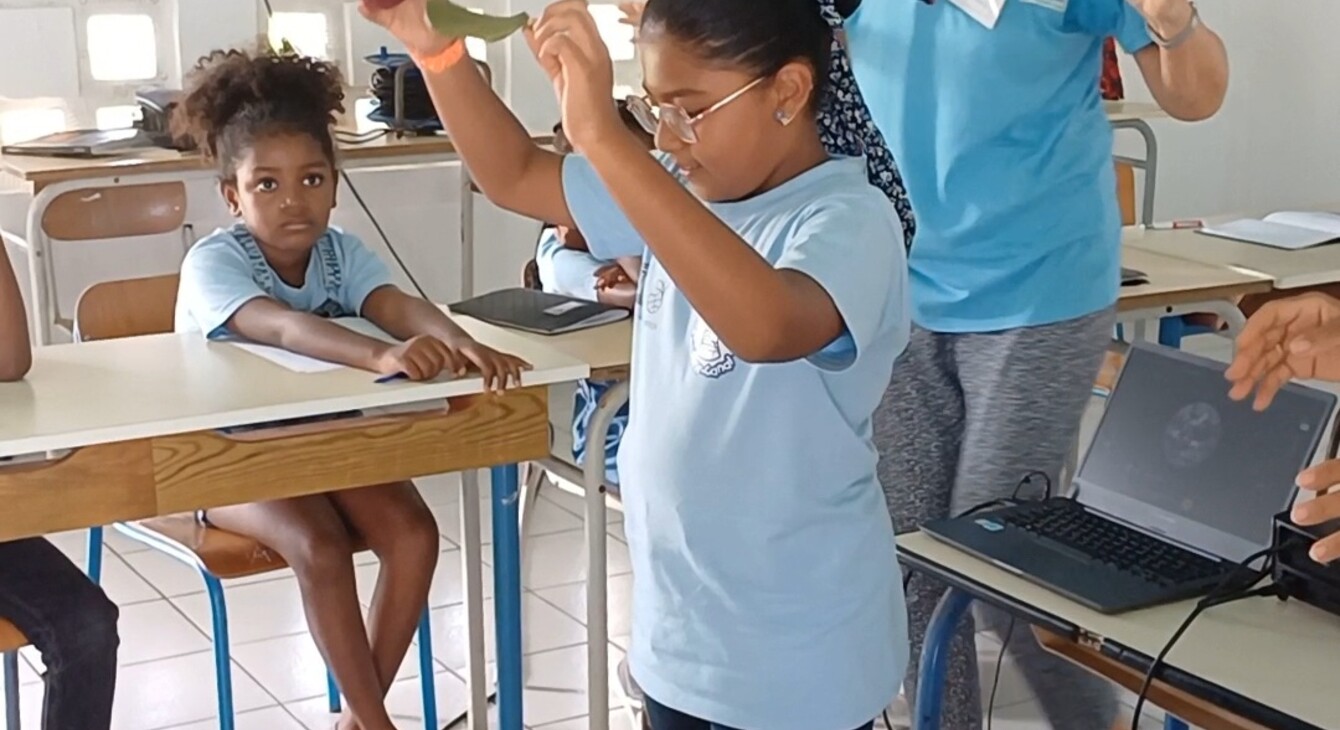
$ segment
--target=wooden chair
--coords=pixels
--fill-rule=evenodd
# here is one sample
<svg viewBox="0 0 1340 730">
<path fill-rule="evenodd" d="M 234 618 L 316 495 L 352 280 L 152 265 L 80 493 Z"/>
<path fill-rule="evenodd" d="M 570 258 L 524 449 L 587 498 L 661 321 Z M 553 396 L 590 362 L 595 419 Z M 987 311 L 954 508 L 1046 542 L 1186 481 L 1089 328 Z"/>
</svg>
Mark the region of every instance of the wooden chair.
<svg viewBox="0 0 1340 730">
<path fill-rule="evenodd" d="M 9 621 L 0 618 L 0 654 L 3 654 L 3 676 L 5 707 L 5 730 L 21 730 L 19 682 L 19 658 L 18 650 L 29 643 L 24 635 Z"/>
<path fill-rule="evenodd" d="M 50 343 L 53 328 L 58 327 L 72 331 L 73 322 L 61 313 L 54 253 L 54 243 L 86 243 L 92 241 L 123 240 L 185 231 L 187 196 L 185 184 L 181 180 L 84 188 L 58 194 L 46 206 L 30 241 L 7 232 L 14 243 L 25 250 L 29 256 L 32 308 L 35 336 L 40 344 Z M 182 250 L 190 244 L 183 235 Z"/>
<path fill-rule="evenodd" d="M 115 525 L 119 533 L 160 551 L 196 569 L 203 578 L 211 602 L 220 728 L 230 730 L 234 727 L 227 615 L 222 580 L 241 578 L 287 568 L 283 558 L 262 544 L 245 536 L 202 524 L 192 514 L 179 514 Z M 85 290 L 76 307 L 75 331 L 80 341 L 106 340 L 172 332 L 179 276 L 171 275 L 100 283 Z M 436 700 L 429 610 L 426 606 L 417 629 L 425 727 L 437 728 Z M 99 581 L 103 538 L 102 527 L 90 530 L 89 551 L 89 575 Z M 327 672 L 330 713 L 340 712 L 341 702 L 338 686 Z M 365 550 L 367 545 L 355 540 L 355 553 Z"/>
<path fill-rule="evenodd" d="M 1117 193 L 1121 214 L 1122 226 L 1134 225 L 1137 221 L 1135 172 L 1133 166 L 1120 162 L 1115 163 L 1117 182 Z"/>
</svg>

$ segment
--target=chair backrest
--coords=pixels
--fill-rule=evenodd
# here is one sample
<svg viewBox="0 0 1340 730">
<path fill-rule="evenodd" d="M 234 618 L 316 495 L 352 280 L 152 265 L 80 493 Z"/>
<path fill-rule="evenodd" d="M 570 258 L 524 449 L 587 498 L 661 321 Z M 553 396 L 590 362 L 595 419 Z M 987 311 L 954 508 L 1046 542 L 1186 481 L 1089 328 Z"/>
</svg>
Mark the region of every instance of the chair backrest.
<svg viewBox="0 0 1340 730">
<path fill-rule="evenodd" d="M 1134 225 L 1137 219 L 1136 202 L 1136 185 L 1134 169 L 1128 164 L 1119 162 L 1116 164 L 1117 188 L 1117 195 L 1121 213 L 1122 225 L 1127 226 Z"/>
<path fill-rule="evenodd" d="M 172 332 L 174 328 L 174 317 L 179 276 L 174 274 L 159 276 L 97 283 L 83 292 L 76 307 L 75 329 L 81 341 L 103 340 Z"/>
<path fill-rule="evenodd" d="M 42 229 L 49 238 L 64 241 L 80 241 L 112 239 L 165 234 L 180 230 L 185 223 L 188 196 L 183 182 L 156 183 L 79 189 L 56 196 L 46 208 L 42 217 Z"/>
</svg>

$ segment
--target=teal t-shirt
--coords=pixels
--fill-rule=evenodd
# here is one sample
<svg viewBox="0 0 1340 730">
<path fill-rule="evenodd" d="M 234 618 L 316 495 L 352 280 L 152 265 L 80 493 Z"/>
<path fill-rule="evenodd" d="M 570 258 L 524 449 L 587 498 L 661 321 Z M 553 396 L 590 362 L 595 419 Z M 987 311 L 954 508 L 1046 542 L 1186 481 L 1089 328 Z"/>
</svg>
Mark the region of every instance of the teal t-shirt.
<svg viewBox="0 0 1340 730">
<path fill-rule="evenodd" d="M 983 26 L 950 1 L 866 0 L 847 23 L 848 46 L 857 79 L 873 115 L 899 163 L 920 227 L 909 259 L 914 322 L 941 332 L 985 332 L 1057 322 L 1089 314 L 1112 305 L 1117 298 L 1120 272 L 1120 218 L 1112 156 L 1113 136 L 1098 93 L 1103 41 L 1111 35 L 1130 53 L 1151 43 L 1143 18 L 1124 0 L 1006 0 L 994 30 Z"/>
</svg>

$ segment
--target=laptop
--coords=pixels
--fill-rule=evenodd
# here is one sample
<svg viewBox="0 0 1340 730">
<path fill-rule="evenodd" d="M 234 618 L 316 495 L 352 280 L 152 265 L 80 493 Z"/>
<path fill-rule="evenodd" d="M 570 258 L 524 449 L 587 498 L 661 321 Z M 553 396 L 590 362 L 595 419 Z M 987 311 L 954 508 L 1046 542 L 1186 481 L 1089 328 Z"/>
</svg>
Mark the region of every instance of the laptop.
<svg viewBox="0 0 1340 730">
<path fill-rule="evenodd" d="M 1242 561 L 1271 544 L 1272 516 L 1287 509 L 1295 499 L 1295 476 L 1311 462 L 1336 407 L 1336 396 L 1304 385 L 1288 384 L 1264 413 L 1253 412 L 1250 404 L 1230 401 L 1222 363 L 1169 348 L 1139 344 L 1131 348 L 1086 457 L 1075 478 L 1071 496 L 1017 503 L 923 525 L 924 533 L 1103 613 L 1119 613 L 1203 595 L 1219 585 Z"/>
</svg>

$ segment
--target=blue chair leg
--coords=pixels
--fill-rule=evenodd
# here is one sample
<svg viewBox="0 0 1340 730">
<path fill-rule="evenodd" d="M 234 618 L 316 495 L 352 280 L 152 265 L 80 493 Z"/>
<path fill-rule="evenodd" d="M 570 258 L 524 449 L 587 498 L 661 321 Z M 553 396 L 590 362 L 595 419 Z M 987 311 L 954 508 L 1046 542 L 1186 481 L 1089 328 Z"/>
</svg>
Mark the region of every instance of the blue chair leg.
<svg viewBox="0 0 1340 730">
<path fill-rule="evenodd" d="M 951 588 L 944 595 L 935 609 L 924 639 L 920 660 L 914 712 L 916 720 L 915 730 L 939 730 L 944 690 L 952 641 L 963 617 L 972 604 L 971 595 Z"/>
<path fill-rule="evenodd" d="M 432 651 L 431 622 L 430 608 L 426 605 L 418 626 L 418 639 L 423 708 L 424 714 L 424 729 L 429 730 L 435 730 L 439 727 L 436 703 L 435 678 L 435 664 Z"/>
<path fill-rule="evenodd" d="M 5 706 L 6 730 L 21 730 L 19 679 L 19 656 L 18 651 L 4 653 L 3 658 L 3 676 Z"/>
<path fill-rule="evenodd" d="M 104 538 L 104 528 L 102 526 L 90 528 L 88 536 L 87 551 L 87 566 L 86 573 L 94 584 L 100 584 L 102 565 Z"/>
<path fill-rule="evenodd" d="M 218 578 L 206 572 L 202 572 L 211 604 L 217 691 L 220 730 L 234 730 L 235 720 L 232 693 L 230 650 L 226 604 L 222 584 Z"/>
<path fill-rule="evenodd" d="M 342 709 L 342 703 L 341 692 L 335 679 L 328 667 L 326 673 L 328 689 L 328 709 L 331 714 L 341 713 Z"/>
<path fill-rule="evenodd" d="M 1165 715 L 1164 730 L 1189 730 L 1189 725 L 1183 721 L 1171 715 Z"/>
</svg>

